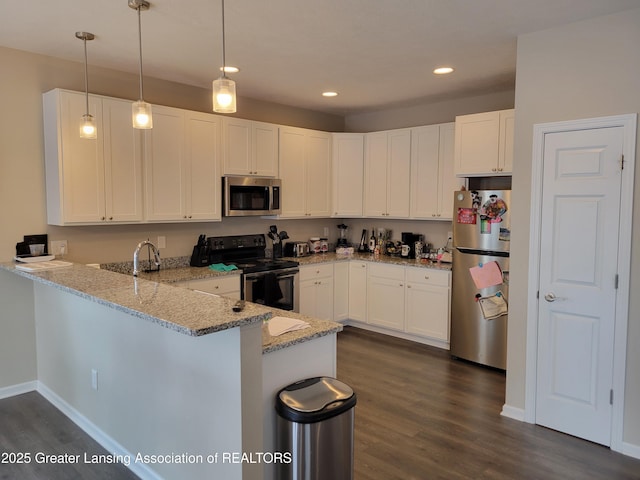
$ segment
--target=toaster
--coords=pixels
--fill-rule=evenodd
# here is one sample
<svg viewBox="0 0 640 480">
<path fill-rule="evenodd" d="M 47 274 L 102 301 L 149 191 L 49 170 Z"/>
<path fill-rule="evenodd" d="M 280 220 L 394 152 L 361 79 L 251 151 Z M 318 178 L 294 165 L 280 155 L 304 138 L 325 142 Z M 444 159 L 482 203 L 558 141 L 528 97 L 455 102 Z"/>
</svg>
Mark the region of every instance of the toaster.
<svg viewBox="0 0 640 480">
<path fill-rule="evenodd" d="M 288 257 L 301 257 L 310 255 L 309 246 L 307 242 L 302 242 L 295 241 L 291 242 L 285 242 L 283 256 Z"/>
</svg>

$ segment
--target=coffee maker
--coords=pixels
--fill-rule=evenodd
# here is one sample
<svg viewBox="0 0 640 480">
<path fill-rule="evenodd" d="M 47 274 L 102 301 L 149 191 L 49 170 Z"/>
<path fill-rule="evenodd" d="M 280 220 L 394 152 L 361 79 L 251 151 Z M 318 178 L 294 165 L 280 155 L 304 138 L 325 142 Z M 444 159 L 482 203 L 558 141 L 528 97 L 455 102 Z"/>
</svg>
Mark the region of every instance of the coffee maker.
<svg viewBox="0 0 640 480">
<path fill-rule="evenodd" d="M 402 244 L 409 246 L 409 253 L 408 257 L 414 259 L 415 259 L 415 243 L 419 241 L 423 241 L 423 234 L 416 234 L 408 232 L 402 232 L 401 237 Z"/>
</svg>

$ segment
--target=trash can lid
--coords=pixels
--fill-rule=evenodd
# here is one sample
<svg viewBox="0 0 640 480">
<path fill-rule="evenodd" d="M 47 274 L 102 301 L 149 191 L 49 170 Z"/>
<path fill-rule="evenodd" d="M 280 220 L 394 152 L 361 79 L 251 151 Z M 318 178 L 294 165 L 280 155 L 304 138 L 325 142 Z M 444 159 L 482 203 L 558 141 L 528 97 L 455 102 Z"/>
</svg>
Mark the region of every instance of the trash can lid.
<svg viewBox="0 0 640 480">
<path fill-rule="evenodd" d="M 314 422 L 337 415 L 354 406 L 356 402 L 356 397 L 351 387 L 332 377 L 314 377 L 302 380 L 286 387 L 279 391 L 276 400 L 276 409 L 280 415 L 287 419 L 307 423 Z"/>
</svg>

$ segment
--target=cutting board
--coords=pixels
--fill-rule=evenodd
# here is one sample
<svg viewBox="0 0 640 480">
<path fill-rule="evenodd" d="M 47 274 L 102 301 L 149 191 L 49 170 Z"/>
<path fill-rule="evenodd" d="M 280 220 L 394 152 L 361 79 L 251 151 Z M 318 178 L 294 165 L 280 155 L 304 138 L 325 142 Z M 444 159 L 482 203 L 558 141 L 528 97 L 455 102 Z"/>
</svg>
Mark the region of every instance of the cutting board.
<svg viewBox="0 0 640 480">
<path fill-rule="evenodd" d="M 49 261 L 36 263 L 18 264 L 14 265 L 16 269 L 24 271 L 33 273 L 43 271 L 56 269 L 70 266 L 74 265 L 70 262 L 67 262 L 59 260 L 53 260 Z"/>
</svg>

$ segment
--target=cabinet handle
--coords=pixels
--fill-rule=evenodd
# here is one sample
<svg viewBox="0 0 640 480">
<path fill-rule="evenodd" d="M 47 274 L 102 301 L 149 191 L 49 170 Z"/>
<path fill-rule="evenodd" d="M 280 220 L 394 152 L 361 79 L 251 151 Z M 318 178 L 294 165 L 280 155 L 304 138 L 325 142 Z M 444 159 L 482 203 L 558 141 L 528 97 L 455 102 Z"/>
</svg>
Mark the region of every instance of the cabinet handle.
<svg viewBox="0 0 640 480">
<path fill-rule="evenodd" d="M 190 219 L 193 217 L 190 215 L 187 217 Z"/>
<path fill-rule="evenodd" d="M 492 171 L 495 172 L 497 171 L 497 168 L 492 168 Z"/>
<path fill-rule="evenodd" d="M 502 172 L 500 171 L 503 171 L 503 168 L 500 168 L 499 166 L 498 171 Z"/>
<path fill-rule="evenodd" d="M 411 285 L 407 285 L 407 288 L 412 288 L 412 286 Z"/>
<path fill-rule="evenodd" d="M 218 289 L 219 289 L 219 285 L 217 285 L 213 288 Z"/>
<path fill-rule="evenodd" d="M 112 215 L 110 218 L 109 216 L 109 220 L 112 221 L 113 219 Z"/>
<path fill-rule="evenodd" d="M 101 217 L 102 222 L 103 221 L 106 219 L 103 215 L 103 217 Z"/>
<path fill-rule="evenodd" d="M 425 274 L 425 279 L 428 280 L 429 280 L 430 277 L 426 275 Z"/>
<path fill-rule="evenodd" d="M 401 283 L 398 285 L 402 287 L 404 285 Z"/>
</svg>

